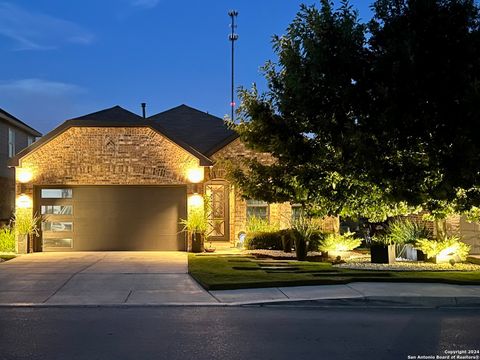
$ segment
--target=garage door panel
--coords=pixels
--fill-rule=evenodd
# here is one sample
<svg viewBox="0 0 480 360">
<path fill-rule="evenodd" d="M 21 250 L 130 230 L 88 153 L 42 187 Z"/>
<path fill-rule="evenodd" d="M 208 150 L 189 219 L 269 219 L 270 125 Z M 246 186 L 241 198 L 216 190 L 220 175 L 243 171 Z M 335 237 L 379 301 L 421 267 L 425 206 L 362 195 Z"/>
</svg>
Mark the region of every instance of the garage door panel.
<svg viewBox="0 0 480 360">
<path fill-rule="evenodd" d="M 171 187 L 131 186 L 86 186 L 84 187 L 74 187 L 72 197 L 74 230 L 73 235 L 73 250 L 81 251 L 98 250 L 185 250 L 185 238 L 178 220 L 186 217 L 186 188 L 182 186 Z"/>
</svg>

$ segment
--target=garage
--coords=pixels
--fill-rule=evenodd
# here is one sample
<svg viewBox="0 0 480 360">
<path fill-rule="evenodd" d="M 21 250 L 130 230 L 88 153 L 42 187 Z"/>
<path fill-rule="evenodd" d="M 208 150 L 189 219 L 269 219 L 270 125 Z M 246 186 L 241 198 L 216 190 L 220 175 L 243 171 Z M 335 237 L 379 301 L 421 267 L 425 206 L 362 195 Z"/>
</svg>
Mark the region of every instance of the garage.
<svg viewBox="0 0 480 360">
<path fill-rule="evenodd" d="M 41 251 L 95 251 L 116 250 L 121 251 L 144 250 L 185 250 L 185 237 L 178 219 L 186 218 L 187 204 L 186 186 L 118 186 L 102 186 L 36 187 L 35 194 L 36 212 L 42 215 L 41 238 Z"/>
</svg>

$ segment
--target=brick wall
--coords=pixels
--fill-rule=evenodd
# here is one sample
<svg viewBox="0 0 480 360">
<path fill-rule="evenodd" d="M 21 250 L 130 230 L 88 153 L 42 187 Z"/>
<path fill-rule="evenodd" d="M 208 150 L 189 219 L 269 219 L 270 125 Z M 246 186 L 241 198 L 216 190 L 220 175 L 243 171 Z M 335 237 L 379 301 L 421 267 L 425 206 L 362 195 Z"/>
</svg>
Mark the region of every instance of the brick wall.
<svg viewBox="0 0 480 360">
<path fill-rule="evenodd" d="M 74 127 L 67 130 L 38 149 L 21 159 L 21 167 L 32 169 L 34 184 L 44 184 L 93 185 L 110 184 L 127 185 L 131 184 L 140 185 L 153 184 L 157 185 L 184 184 L 186 180 L 186 172 L 188 168 L 198 166 L 200 161 L 180 147 L 148 127 L 104 127 L 100 128 L 90 127 Z"/>
</svg>

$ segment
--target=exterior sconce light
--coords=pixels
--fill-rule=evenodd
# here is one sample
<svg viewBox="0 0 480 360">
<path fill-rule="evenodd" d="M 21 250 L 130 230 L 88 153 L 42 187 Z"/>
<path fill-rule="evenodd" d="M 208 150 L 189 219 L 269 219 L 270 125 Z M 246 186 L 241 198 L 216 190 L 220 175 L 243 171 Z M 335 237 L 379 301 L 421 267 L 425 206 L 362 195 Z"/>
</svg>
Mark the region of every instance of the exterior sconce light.
<svg viewBox="0 0 480 360">
<path fill-rule="evenodd" d="M 197 194 L 193 194 L 188 197 L 188 207 L 189 209 L 203 207 L 204 201 L 202 195 Z"/>
<path fill-rule="evenodd" d="M 32 171 L 31 170 L 26 168 L 21 168 L 19 167 L 15 169 L 16 171 L 16 177 L 18 182 L 23 183 L 27 183 L 31 181 L 33 177 Z"/>
<path fill-rule="evenodd" d="M 204 179 L 204 169 L 201 167 L 195 167 L 197 168 L 192 168 L 187 171 L 187 178 L 189 182 L 194 183 L 199 183 L 203 181 Z"/>
<path fill-rule="evenodd" d="M 31 208 L 33 207 L 33 203 L 31 197 L 25 194 L 21 194 L 17 199 L 16 202 L 16 206 L 19 208 L 24 209 Z"/>
</svg>

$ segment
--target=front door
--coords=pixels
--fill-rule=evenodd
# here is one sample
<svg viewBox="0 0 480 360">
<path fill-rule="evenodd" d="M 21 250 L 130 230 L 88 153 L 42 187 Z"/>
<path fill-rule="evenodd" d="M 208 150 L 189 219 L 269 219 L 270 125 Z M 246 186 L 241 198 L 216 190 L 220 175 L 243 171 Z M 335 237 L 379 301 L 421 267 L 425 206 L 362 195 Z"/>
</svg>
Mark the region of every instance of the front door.
<svg viewBox="0 0 480 360">
<path fill-rule="evenodd" d="M 208 209 L 208 225 L 207 236 L 209 240 L 218 241 L 229 241 L 229 227 L 228 184 L 224 182 L 213 182 L 206 185 L 206 194 L 209 200 Z"/>
</svg>

